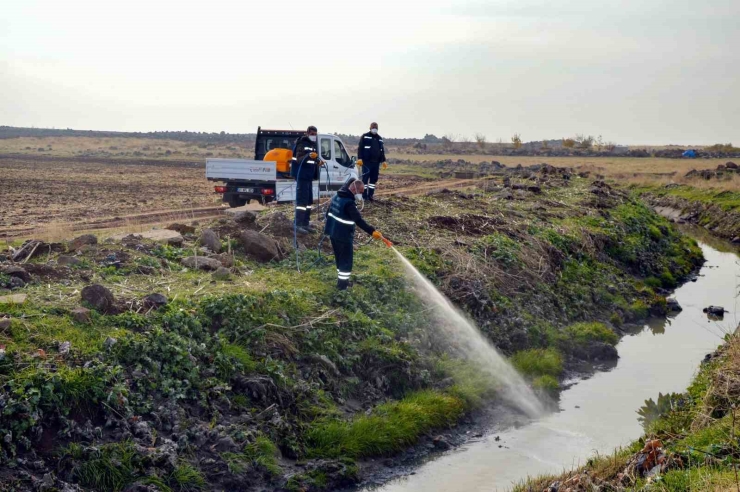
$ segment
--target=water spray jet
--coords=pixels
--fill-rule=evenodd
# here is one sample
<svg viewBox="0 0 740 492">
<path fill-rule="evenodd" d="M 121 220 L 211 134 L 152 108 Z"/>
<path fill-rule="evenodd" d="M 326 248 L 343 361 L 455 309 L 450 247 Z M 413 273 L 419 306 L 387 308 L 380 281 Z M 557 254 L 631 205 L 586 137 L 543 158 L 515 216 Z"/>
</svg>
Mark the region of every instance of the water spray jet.
<svg viewBox="0 0 740 492">
<path fill-rule="evenodd" d="M 458 348 L 461 355 L 501 385 L 501 396 L 531 418 L 540 418 L 545 412 L 542 404 L 522 377 L 484 336 L 471 321 L 394 247 L 386 239 L 386 244 L 394 251 L 404 266 L 407 277 L 411 280 L 419 298 L 430 310 L 435 322 L 435 326 L 450 345 Z"/>
</svg>

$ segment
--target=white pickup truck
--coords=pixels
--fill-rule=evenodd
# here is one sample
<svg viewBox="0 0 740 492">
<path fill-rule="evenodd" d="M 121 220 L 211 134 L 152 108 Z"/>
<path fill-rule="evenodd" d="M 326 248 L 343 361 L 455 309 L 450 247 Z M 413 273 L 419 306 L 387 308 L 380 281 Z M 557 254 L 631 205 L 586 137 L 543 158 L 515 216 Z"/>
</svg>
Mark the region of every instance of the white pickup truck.
<svg viewBox="0 0 740 492">
<path fill-rule="evenodd" d="M 295 142 L 304 132 L 299 131 L 265 130 L 258 128 L 254 160 L 240 159 L 206 159 L 206 178 L 210 181 L 222 182 L 223 185 L 215 186 L 215 192 L 223 195 L 223 201 L 234 207 L 242 206 L 254 200 L 264 204 L 275 201 L 280 202 L 290 202 L 295 200 L 295 180 L 290 175 L 290 171 L 279 170 L 276 162 L 263 160 L 266 153 L 274 149 L 292 149 Z M 355 157 L 350 158 L 341 139 L 335 135 L 321 134 L 317 136 L 321 159 L 326 163 L 326 167 L 321 167 L 313 184 L 315 197 L 333 196 L 349 177 L 358 178 Z"/>
</svg>

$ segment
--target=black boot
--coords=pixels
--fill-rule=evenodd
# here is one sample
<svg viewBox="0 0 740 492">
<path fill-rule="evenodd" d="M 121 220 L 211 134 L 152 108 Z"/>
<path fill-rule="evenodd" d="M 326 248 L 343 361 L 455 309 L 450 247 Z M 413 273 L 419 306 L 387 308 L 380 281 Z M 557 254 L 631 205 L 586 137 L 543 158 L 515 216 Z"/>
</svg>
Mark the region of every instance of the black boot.
<svg viewBox="0 0 740 492">
<path fill-rule="evenodd" d="M 338 279 L 337 284 L 337 289 L 341 291 L 346 290 L 349 286 L 349 280 Z"/>
</svg>

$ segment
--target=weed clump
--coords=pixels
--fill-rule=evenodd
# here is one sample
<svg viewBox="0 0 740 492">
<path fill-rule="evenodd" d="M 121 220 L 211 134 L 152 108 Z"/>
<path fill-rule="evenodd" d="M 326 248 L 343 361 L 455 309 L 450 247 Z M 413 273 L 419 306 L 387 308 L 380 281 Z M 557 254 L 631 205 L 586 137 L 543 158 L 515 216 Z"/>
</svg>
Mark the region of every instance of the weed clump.
<svg viewBox="0 0 740 492">
<path fill-rule="evenodd" d="M 615 346 L 618 341 L 618 336 L 603 323 L 595 322 L 581 322 L 570 325 L 563 330 L 563 334 L 566 338 L 566 340 L 579 345 L 586 345 L 593 342 L 600 342 L 607 343 Z"/>
<path fill-rule="evenodd" d="M 307 438 L 309 446 L 308 455 L 334 457 L 348 456 L 354 458 L 388 455 L 412 444 L 425 432 L 449 425 L 457 420 L 465 410 L 464 402 L 455 396 L 446 395 L 433 391 L 422 391 L 408 395 L 400 401 L 388 403 L 376 407 L 371 415 L 360 415 L 349 421 L 332 421 L 316 426 L 309 431 Z"/>
<path fill-rule="evenodd" d="M 511 359 L 512 364 L 521 373 L 532 378 L 536 378 L 542 376 L 549 376 L 555 379 L 563 373 L 563 362 L 561 354 L 555 349 L 551 348 L 546 349 L 533 349 L 517 352 Z"/>
</svg>

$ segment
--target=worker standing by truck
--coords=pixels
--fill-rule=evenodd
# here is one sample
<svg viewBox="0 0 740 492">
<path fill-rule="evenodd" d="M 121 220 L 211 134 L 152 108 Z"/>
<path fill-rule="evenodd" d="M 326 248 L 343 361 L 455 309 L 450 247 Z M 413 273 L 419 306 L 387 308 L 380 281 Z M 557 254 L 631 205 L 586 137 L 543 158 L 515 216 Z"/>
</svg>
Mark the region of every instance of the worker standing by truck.
<svg viewBox="0 0 740 492">
<path fill-rule="evenodd" d="M 360 139 L 357 157 L 357 163 L 362 169 L 362 181 L 366 188 L 362 198 L 372 202 L 374 193 L 377 185 L 380 169 L 386 170 L 387 166 L 383 140 L 378 133 L 378 124 L 374 121 L 370 126 L 370 131 L 361 136 Z"/>
<path fill-rule="evenodd" d="M 342 187 L 332 199 L 326 215 L 325 228 L 325 234 L 330 238 L 335 257 L 338 275 L 337 288 L 343 290 L 347 289 L 353 265 L 353 244 L 356 225 L 375 239 L 382 240 L 390 247 L 391 243 L 378 231 L 364 221 L 357 207 L 355 202 L 364 191 L 364 186 L 362 182 L 351 177 L 346 184 Z"/>
<path fill-rule="evenodd" d="M 319 162 L 317 139 L 317 127 L 309 126 L 305 135 L 298 138 L 294 146 L 291 168 L 291 175 L 296 181 L 295 222 L 296 232 L 304 235 L 314 231 L 309 222 L 313 204 L 313 181 L 316 176 Z"/>
</svg>

